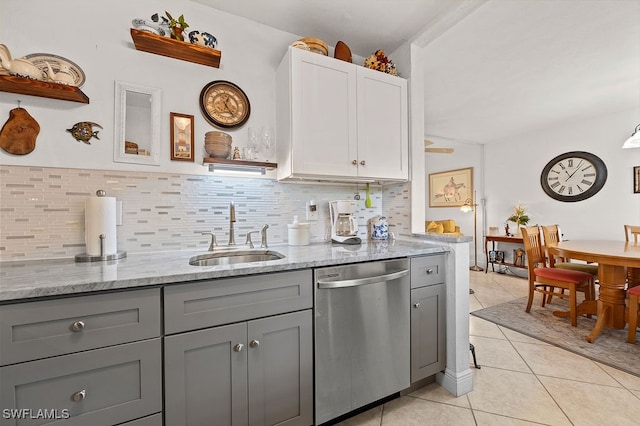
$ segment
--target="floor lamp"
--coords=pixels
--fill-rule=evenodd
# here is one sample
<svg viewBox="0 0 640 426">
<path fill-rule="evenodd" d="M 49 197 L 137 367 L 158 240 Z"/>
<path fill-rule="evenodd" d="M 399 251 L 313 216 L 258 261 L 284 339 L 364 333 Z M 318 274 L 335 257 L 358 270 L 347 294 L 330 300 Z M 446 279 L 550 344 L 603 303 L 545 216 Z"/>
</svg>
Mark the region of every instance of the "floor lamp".
<svg viewBox="0 0 640 426">
<path fill-rule="evenodd" d="M 473 241 L 474 245 L 474 265 L 469 268 L 472 271 L 484 271 L 484 269 L 478 266 L 477 261 L 477 208 L 476 197 L 476 192 L 474 191 L 474 199 L 468 198 L 463 205 L 460 211 L 467 212 L 473 211 L 474 215 L 474 237 Z"/>
</svg>

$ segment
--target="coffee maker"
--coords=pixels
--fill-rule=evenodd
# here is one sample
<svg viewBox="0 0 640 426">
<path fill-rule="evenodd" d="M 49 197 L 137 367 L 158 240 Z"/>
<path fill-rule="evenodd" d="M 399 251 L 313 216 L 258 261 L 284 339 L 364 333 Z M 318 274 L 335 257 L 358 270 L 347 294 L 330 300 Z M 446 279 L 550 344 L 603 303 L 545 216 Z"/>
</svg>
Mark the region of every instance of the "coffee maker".
<svg viewBox="0 0 640 426">
<path fill-rule="evenodd" d="M 361 239 L 357 236 L 358 230 L 358 224 L 354 215 L 357 209 L 357 203 L 353 200 L 337 200 L 329 202 L 330 217 L 331 223 L 331 238 L 333 242 L 344 244 L 361 244 Z"/>
</svg>

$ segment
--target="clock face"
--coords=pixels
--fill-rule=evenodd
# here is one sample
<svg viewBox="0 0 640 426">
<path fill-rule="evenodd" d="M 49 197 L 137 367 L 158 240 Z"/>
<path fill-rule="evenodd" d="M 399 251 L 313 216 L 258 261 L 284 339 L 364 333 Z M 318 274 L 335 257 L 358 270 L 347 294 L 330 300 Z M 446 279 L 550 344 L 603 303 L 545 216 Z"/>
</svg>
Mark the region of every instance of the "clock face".
<svg viewBox="0 0 640 426">
<path fill-rule="evenodd" d="M 200 96 L 200 106 L 203 113 L 208 122 L 217 127 L 226 128 L 230 128 L 242 126 L 248 119 L 250 114 L 250 103 L 245 93 L 236 85 L 230 82 L 221 80 L 208 83 L 202 90 Z"/>
<path fill-rule="evenodd" d="M 578 151 L 573 151 L 557 156 L 546 165 L 541 173 L 540 182 L 545 193 L 554 199 L 565 202 L 574 202 L 584 200 L 593 196 L 604 186 L 607 176 L 607 168 L 603 161 L 598 157 L 590 153 Z"/>
</svg>

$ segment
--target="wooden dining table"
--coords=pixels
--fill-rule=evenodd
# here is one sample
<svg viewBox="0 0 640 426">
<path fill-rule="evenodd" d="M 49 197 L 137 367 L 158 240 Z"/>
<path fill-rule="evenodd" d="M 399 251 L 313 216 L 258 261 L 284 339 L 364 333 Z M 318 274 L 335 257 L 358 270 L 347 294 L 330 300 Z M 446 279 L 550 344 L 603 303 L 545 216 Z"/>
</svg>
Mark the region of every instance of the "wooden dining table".
<svg viewBox="0 0 640 426">
<path fill-rule="evenodd" d="M 592 331 L 586 338 L 588 342 L 593 343 L 602 330 L 604 326 L 616 329 L 623 329 L 626 324 L 625 307 L 627 268 L 640 268 L 640 243 L 620 241 L 598 240 L 571 240 L 548 245 L 549 255 L 598 263 L 599 296 L 596 301 L 585 301 L 578 308 L 578 314 L 593 314 L 597 315 L 596 323 Z"/>
</svg>

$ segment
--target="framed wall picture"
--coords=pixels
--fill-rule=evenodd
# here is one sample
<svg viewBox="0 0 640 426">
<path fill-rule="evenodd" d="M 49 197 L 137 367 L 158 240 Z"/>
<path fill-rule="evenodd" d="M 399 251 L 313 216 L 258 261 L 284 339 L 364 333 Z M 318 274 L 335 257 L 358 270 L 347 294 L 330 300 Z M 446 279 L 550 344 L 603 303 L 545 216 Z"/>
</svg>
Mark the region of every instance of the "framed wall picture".
<svg viewBox="0 0 640 426">
<path fill-rule="evenodd" d="M 634 166 L 633 171 L 634 193 L 639 193 L 640 195 L 640 166 Z"/>
<path fill-rule="evenodd" d="M 171 141 L 171 160 L 186 161 L 194 162 L 194 117 L 195 116 L 171 112 L 170 115 L 170 123 L 171 129 L 170 133 Z"/>
<path fill-rule="evenodd" d="M 472 198 L 473 190 L 473 181 L 472 183 L 473 168 L 459 169 L 429 174 L 429 207 L 459 207 L 465 204 L 466 199 Z"/>
</svg>

